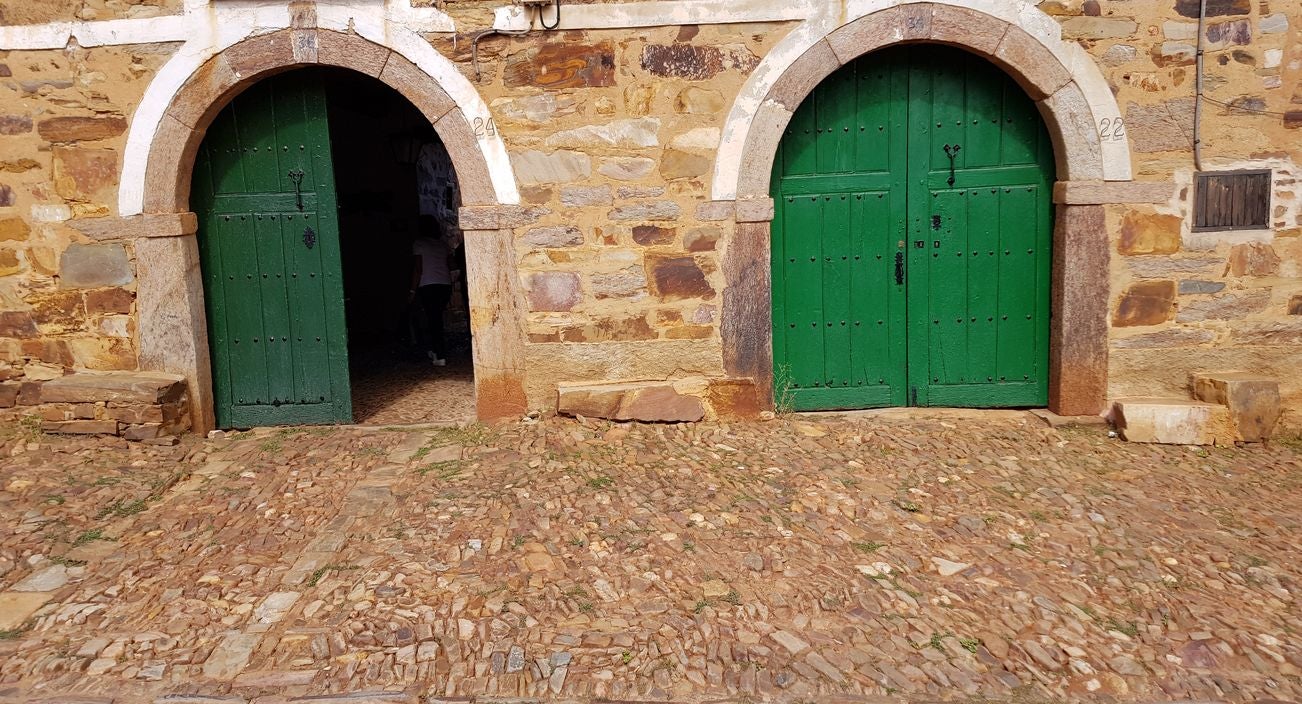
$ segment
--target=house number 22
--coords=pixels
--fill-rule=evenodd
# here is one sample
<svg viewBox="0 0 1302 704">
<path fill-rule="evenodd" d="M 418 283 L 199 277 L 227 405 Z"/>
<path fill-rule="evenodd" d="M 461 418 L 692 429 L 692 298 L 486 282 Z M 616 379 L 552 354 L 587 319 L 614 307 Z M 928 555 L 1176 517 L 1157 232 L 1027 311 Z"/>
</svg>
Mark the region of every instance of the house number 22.
<svg viewBox="0 0 1302 704">
<path fill-rule="evenodd" d="M 473 119 L 472 125 L 475 136 L 479 139 L 491 138 L 496 136 L 496 127 L 493 118 L 487 118 L 477 117 Z"/>
<path fill-rule="evenodd" d="M 1125 137 L 1125 129 L 1123 120 L 1120 116 L 1115 118 L 1104 118 L 1099 121 L 1098 133 L 1102 141 L 1117 141 Z"/>
</svg>

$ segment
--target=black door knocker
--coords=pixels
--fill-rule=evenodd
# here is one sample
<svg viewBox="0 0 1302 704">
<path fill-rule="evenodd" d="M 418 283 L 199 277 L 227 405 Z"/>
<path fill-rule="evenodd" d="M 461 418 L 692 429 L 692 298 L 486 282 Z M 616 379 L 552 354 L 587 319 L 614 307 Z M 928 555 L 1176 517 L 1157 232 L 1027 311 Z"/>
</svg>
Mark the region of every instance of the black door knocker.
<svg viewBox="0 0 1302 704">
<path fill-rule="evenodd" d="M 961 146 L 957 144 L 954 145 L 944 144 L 943 149 L 949 159 L 950 174 L 947 180 L 948 185 L 952 187 L 955 182 L 955 159 L 958 153 L 961 149 Z"/>
<path fill-rule="evenodd" d="M 308 249 L 312 249 L 316 241 L 316 234 L 310 226 L 304 229 L 303 236 L 303 242 Z"/>
<path fill-rule="evenodd" d="M 292 169 L 287 174 L 294 186 L 295 192 L 297 209 L 300 211 L 304 210 L 301 187 L 304 176 L 304 171 L 300 169 Z"/>
</svg>

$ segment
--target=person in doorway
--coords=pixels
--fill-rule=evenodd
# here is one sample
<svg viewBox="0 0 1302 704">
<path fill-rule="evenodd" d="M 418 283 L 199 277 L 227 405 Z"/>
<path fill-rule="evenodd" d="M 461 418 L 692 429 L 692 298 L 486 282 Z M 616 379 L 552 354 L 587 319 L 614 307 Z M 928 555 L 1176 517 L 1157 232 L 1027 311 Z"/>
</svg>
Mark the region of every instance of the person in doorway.
<svg viewBox="0 0 1302 704">
<path fill-rule="evenodd" d="M 444 314 L 451 297 L 452 289 L 449 261 L 451 255 L 442 224 L 433 216 L 421 216 L 418 234 L 412 245 L 412 270 L 409 300 L 418 299 L 427 317 L 428 327 L 427 355 L 434 366 L 446 366 L 447 346 L 444 330 Z"/>
</svg>

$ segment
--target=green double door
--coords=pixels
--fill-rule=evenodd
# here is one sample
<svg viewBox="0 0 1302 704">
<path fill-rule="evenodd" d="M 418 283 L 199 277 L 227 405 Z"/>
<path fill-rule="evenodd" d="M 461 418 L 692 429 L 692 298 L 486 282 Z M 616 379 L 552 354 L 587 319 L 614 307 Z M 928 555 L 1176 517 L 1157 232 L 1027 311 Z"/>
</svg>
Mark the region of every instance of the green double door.
<svg viewBox="0 0 1302 704">
<path fill-rule="evenodd" d="M 1048 135 L 1032 101 L 1005 74 L 983 60 L 956 49 L 927 44 L 869 54 L 828 77 L 798 109 L 787 129 L 775 161 L 772 185 L 776 207 L 771 249 L 775 401 L 796 410 L 843 409 L 907 405 L 977 407 L 1043 406 L 1047 403 L 1049 290 L 1051 251 L 1053 155 Z"/>
<path fill-rule="evenodd" d="M 336 202 L 325 92 L 319 75 L 294 71 L 259 82 L 234 99 L 210 127 L 197 156 L 190 204 L 199 217 L 199 241 L 213 369 L 215 413 L 220 427 L 350 422 L 352 417 Z"/>
</svg>

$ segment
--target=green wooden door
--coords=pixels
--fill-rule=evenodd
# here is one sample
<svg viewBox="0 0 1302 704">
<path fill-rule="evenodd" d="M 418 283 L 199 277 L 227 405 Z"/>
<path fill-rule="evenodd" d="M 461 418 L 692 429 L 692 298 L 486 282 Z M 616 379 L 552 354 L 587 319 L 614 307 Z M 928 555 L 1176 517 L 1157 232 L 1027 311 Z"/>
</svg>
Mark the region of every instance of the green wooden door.
<svg viewBox="0 0 1302 704">
<path fill-rule="evenodd" d="M 773 333 L 776 403 L 798 410 L 839 409 L 908 405 L 987 407 L 1046 405 L 1053 153 L 1045 128 L 1031 100 L 999 69 L 960 50 L 931 45 L 893 49 L 864 56 L 826 79 L 796 111 L 778 151 L 772 180 L 776 211 L 772 229 Z"/>
<path fill-rule="evenodd" d="M 191 203 L 199 218 L 199 241 L 212 356 L 215 411 L 220 427 L 351 422 L 351 408 L 338 229 L 325 93 L 319 75 L 295 72 L 261 81 L 237 97 L 213 122 L 196 158 Z"/>
</svg>

